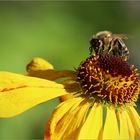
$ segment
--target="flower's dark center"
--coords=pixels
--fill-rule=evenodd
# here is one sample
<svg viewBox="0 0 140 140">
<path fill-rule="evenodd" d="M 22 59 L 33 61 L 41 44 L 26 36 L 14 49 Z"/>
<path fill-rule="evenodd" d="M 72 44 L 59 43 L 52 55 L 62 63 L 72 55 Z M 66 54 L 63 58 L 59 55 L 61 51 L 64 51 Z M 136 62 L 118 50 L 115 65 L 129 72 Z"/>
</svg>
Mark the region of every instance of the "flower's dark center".
<svg viewBox="0 0 140 140">
<path fill-rule="evenodd" d="M 85 60 L 77 70 L 77 79 L 79 82 L 82 90 L 81 94 L 86 96 L 87 97 L 92 97 L 97 101 L 107 102 L 110 103 L 120 105 L 127 103 L 131 103 L 137 100 L 139 91 L 139 84 L 138 75 L 136 72 L 136 68 L 135 70 L 133 65 L 129 65 L 127 61 L 124 61 L 119 57 L 107 54 L 106 55 L 98 56 L 93 55 Z"/>
<path fill-rule="evenodd" d="M 113 55 L 108 55 L 109 54 L 99 57 L 99 63 L 100 69 L 101 67 L 104 71 L 108 72 L 107 71 L 113 76 L 117 76 L 119 75 L 126 76 L 130 76 L 132 73 L 132 69 L 128 63 L 127 61 L 121 61 L 123 60 L 119 57 L 117 57 Z"/>
</svg>

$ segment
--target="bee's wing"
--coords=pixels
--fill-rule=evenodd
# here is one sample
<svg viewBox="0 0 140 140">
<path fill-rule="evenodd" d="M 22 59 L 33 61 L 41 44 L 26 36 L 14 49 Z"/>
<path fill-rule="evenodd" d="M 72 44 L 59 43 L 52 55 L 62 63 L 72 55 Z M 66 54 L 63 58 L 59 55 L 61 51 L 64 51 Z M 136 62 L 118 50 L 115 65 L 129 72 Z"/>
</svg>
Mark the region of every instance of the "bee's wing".
<svg viewBox="0 0 140 140">
<path fill-rule="evenodd" d="M 128 39 L 128 35 L 124 34 L 113 34 L 112 37 L 115 38 L 127 40 Z"/>
</svg>

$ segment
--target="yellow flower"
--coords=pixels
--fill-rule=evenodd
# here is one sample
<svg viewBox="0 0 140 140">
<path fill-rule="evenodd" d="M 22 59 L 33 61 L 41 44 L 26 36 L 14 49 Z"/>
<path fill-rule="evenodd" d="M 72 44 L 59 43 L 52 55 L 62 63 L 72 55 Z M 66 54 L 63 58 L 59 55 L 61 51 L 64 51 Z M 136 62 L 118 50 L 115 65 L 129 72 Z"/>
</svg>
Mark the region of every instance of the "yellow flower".
<svg viewBox="0 0 140 140">
<path fill-rule="evenodd" d="M 102 56 L 94 55 L 91 56 L 81 63 L 79 67 L 76 71 L 58 71 L 54 70 L 53 66 L 46 61 L 39 58 L 35 58 L 27 67 L 28 72 L 26 76 L 7 72 L 0 72 L 0 117 L 11 117 L 19 114 L 34 106 L 51 99 L 57 97 L 61 97 L 62 102 L 57 106 L 52 115 L 49 121 L 46 126 L 45 133 L 45 140 L 66 140 L 70 139 L 75 140 L 79 139 L 80 140 L 87 139 L 106 140 L 110 139 L 119 140 L 132 140 L 140 138 L 140 117 L 136 111 L 134 107 L 136 100 L 137 102 L 139 91 L 139 83 L 137 71 L 133 65 L 129 65 L 127 61 L 124 61 L 119 57 L 107 54 Z M 65 79 L 58 81 L 61 78 L 65 77 Z M 58 82 L 54 82 L 57 80 Z"/>
</svg>

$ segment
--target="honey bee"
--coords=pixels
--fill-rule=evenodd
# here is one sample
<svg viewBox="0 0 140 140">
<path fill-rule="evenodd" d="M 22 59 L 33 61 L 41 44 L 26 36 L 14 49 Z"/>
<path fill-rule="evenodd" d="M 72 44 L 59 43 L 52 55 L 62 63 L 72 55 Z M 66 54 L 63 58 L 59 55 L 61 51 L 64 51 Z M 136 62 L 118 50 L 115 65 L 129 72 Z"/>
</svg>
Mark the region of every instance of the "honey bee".
<svg viewBox="0 0 140 140">
<path fill-rule="evenodd" d="M 90 52 L 92 55 L 93 49 L 97 55 L 103 55 L 107 53 L 110 54 L 120 57 L 124 60 L 127 61 L 129 56 L 129 51 L 123 40 L 124 40 L 128 39 L 126 35 L 120 34 L 112 34 L 111 32 L 107 31 L 103 31 L 99 32 L 93 37 L 92 38 L 90 41 L 90 45 L 91 45 L 89 49 L 90 49 Z"/>
</svg>

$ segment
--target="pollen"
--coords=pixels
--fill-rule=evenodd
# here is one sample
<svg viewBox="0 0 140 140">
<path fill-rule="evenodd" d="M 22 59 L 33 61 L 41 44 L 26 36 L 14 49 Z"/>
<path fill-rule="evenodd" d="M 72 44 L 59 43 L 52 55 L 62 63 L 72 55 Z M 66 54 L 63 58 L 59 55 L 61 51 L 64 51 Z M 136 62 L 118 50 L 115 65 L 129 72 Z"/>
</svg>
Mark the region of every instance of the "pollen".
<svg viewBox="0 0 140 140">
<path fill-rule="evenodd" d="M 95 101 L 105 103 L 110 103 L 116 105 L 133 104 L 136 100 L 137 102 L 139 91 L 139 83 L 137 69 L 133 66 L 135 65 L 131 65 L 126 61 L 125 61 L 120 57 L 115 56 L 110 54 L 100 56 L 98 55 L 93 55 L 88 58 L 83 62 L 81 64 L 77 70 L 77 80 L 80 84 L 82 92 L 80 93 L 85 97 L 94 98 Z"/>
</svg>

